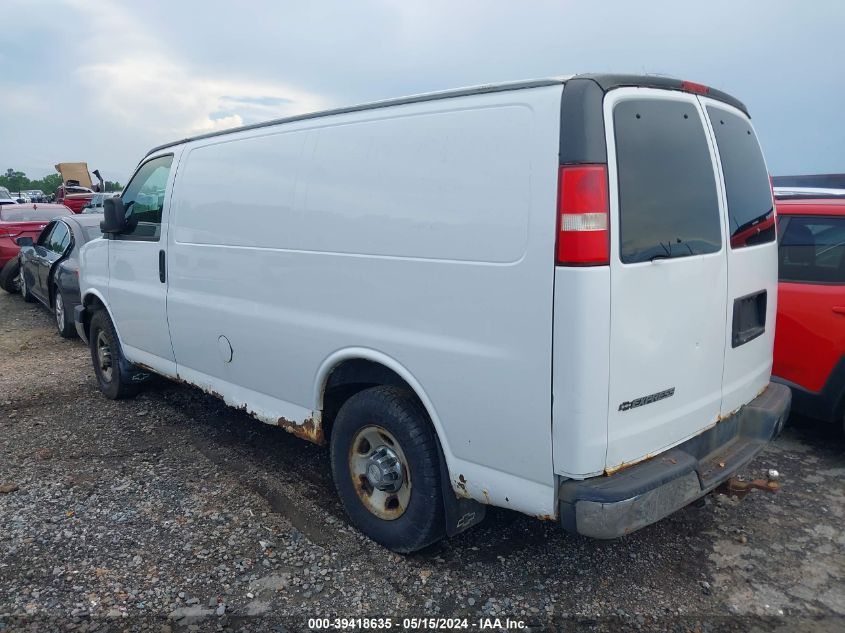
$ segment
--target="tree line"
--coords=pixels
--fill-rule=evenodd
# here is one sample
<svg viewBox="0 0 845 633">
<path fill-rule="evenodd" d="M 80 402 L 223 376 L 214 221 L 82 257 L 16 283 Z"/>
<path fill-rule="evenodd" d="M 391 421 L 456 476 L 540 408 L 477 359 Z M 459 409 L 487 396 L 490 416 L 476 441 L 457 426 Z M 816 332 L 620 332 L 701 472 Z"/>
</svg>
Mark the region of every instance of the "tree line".
<svg viewBox="0 0 845 633">
<path fill-rule="evenodd" d="M 57 188 L 63 184 L 61 175 L 57 173 L 51 174 L 39 179 L 32 180 L 23 172 L 8 168 L 4 174 L 0 175 L 0 186 L 4 187 L 11 192 L 16 193 L 20 191 L 33 190 L 39 190 L 48 195 L 55 192 Z M 106 180 L 104 183 L 106 192 L 118 191 L 122 190 L 122 186 L 119 182 Z"/>
</svg>

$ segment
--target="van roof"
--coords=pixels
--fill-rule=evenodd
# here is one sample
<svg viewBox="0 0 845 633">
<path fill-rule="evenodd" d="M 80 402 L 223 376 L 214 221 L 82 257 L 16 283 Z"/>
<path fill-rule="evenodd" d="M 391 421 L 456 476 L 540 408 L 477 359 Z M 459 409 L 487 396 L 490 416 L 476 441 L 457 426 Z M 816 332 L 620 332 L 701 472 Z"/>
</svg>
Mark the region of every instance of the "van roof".
<svg viewBox="0 0 845 633">
<path fill-rule="evenodd" d="M 573 75 L 481 85 L 419 94 L 292 116 L 203 134 L 185 138 L 157 146 L 148 151 L 145 157 L 167 148 L 197 140 L 214 137 L 291 122 L 386 107 L 472 95 L 540 87 L 563 84 L 572 79 L 584 79 L 594 81 L 605 93 L 612 89 L 624 87 L 643 87 L 700 93 L 733 106 L 748 115 L 748 111 L 743 103 L 731 95 L 703 85 L 659 75 L 607 74 L 578 74 Z"/>
</svg>

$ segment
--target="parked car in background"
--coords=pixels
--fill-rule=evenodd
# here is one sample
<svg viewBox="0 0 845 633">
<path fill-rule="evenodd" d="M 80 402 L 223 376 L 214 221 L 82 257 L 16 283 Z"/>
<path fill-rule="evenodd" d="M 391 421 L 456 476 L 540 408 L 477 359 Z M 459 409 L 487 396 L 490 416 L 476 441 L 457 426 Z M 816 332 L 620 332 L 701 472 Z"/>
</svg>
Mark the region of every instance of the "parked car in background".
<svg viewBox="0 0 845 633">
<path fill-rule="evenodd" d="M 91 198 L 82 209 L 80 213 L 87 214 L 103 214 L 103 205 L 105 198 L 114 197 L 119 194 L 108 192 L 104 192 L 102 193 L 94 193 Z"/>
<path fill-rule="evenodd" d="M 121 197 L 106 199 L 103 229 L 108 237 L 85 244 L 81 257 L 82 304 L 76 312 L 102 393 L 111 399 L 132 396 L 151 371 L 196 385 L 300 437 L 328 444 L 337 492 L 350 519 L 362 532 L 391 549 L 410 552 L 479 522 L 489 504 L 560 522 L 563 528 L 596 538 L 616 538 L 652 523 L 705 495 L 746 465 L 780 430 L 789 412 L 790 390 L 770 382 L 777 287 L 777 247 L 770 179 L 746 109 L 737 99 L 706 86 L 657 76 L 587 75 L 453 90 L 304 116 L 191 138 L 155 148 L 143 159 Z"/>
<path fill-rule="evenodd" d="M 56 201 L 65 205 L 75 213 L 81 213 L 82 209 L 90 202 L 95 192 L 85 187 L 74 185 L 62 185 L 56 189 L 55 197 Z"/>
<path fill-rule="evenodd" d="M 10 191 L 4 187 L 0 187 L 0 206 L 5 205 L 9 205 L 18 204 L 17 199 L 13 198 Z"/>
<path fill-rule="evenodd" d="M 35 239 L 48 222 L 57 217 L 71 215 L 71 211 L 63 205 L 49 204 L 36 204 L 22 205 L 17 204 L 0 206 L 0 270 L 4 270 L 9 261 L 17 258 L 19 247 L 15 240 L 22 237 L 28 237 Z M 16 274 L 9 278 L 14 278 Z M 7 291 L 7 287 L 3 286 Z"/>
<path fill-rule="evenodd" d="M 28 237 L 17 239 L 21 250 L 19 256 L 19 290 L 25 300 L 30 301 L 37 300 L 53 312 L 59 334 L 68 339 L 77 335 L 73 319 L 74 308 L 80 304 L 79 279 L 79 250 L 86 243 L 101 236 L 100 226 L 101 218 L 93 216 L 72 215 L 53 220 L 42 231 L 35 241 Z"/>
<path fill-rule="evenodd" d="M 57 188 L 55 195 L 56 201 L 61 202 L 66 205 L 75 213 L 80 213 L 89 202 L 95 192 L 103 192 L 105 188 L 105 183 L 99 171 L 94 169 L 93 173 L 99 182 L 94 185 L 86 163 L 82 162 L 57 163 L 55 167 L 61 176 L 63 184 Z"/>
<path fill-rule="evenodd" d="M 27 194 L 32 202 L 38 202 L 43 203 L 47 202 L 47 198 L 44 193 L 40 190 L 27 190 L 25 193 Z"/>
<path fill-rule="evenodd" d="M 830 421 L 845 427 L 845 196 L 829 193 L 806 197 L 806 192 L 797 196 L 789 192 L 776 190 L 779 227 L 779 294 L 773 372 L 773 378 L 790 386 L 793 392 L 793 410 L 806 416 Z"/>
</svg>

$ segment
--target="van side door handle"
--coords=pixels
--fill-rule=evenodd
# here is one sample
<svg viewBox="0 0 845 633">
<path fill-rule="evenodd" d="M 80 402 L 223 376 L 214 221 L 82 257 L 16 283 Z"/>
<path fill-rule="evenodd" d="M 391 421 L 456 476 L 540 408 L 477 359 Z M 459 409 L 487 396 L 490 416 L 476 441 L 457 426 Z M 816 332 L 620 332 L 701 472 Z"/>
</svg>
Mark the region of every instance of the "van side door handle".
<svg viewBox="0 0 845 633">
<path fill-rule="evenodd" d="M 845 306 L 834 306 L 832 309 L 834 313 L 845 316 Z"/>
<path fill-rule="evenodd" d="M 166 274 L 165 270 L 166 266 L 165 256 L 165 252 L 163 249 L 159 251 L 159 278 L 162 283 L 165 283 L 166 279 Z"/>
</svg>

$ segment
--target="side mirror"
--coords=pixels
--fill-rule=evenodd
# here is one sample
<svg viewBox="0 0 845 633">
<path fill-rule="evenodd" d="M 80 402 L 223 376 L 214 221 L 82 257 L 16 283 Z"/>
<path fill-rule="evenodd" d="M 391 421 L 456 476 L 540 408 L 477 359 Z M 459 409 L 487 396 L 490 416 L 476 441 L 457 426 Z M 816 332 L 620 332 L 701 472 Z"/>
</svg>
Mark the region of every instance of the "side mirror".
<svg viewBox="0 0 845 633">
<path fill-rule="evenodd" d="M 104 200 L 104 219 L 100 225 L 101 231 L 105 234 L 119 234 L 126 230 L 127 225 L 125 215 L 125 208 L 121 198 L 113 197 L 115 198 L 108 198 Z"/>
<path fill-rule="evenodd" d="M 24 236 L 16 239 L 15 242 L 19 247 L 29 247 L 33 246 L 34 242 L 33 238 L 28 236 Z"/>
</svg>

